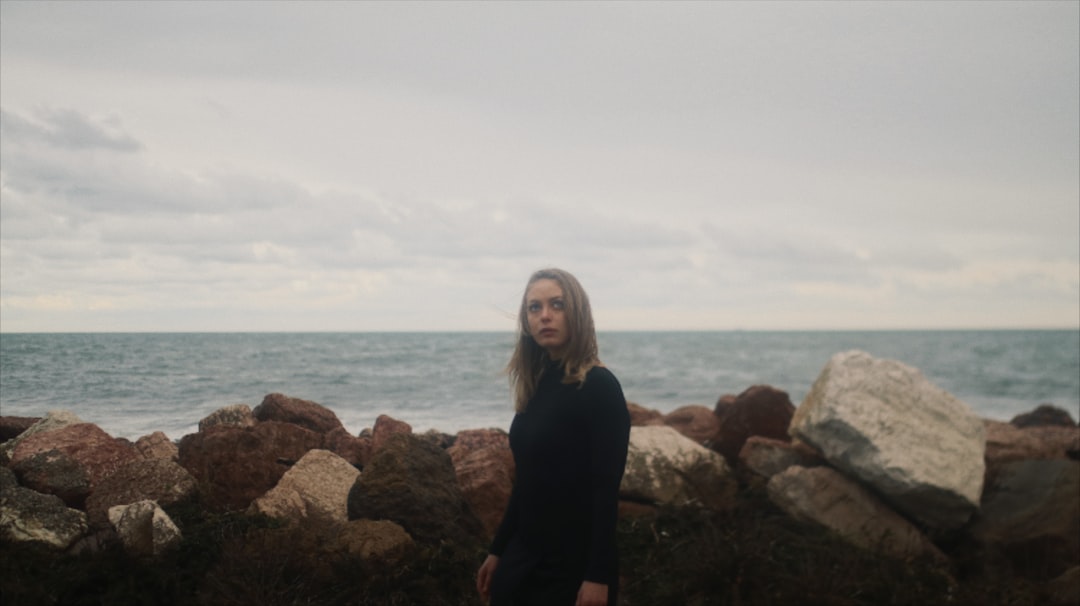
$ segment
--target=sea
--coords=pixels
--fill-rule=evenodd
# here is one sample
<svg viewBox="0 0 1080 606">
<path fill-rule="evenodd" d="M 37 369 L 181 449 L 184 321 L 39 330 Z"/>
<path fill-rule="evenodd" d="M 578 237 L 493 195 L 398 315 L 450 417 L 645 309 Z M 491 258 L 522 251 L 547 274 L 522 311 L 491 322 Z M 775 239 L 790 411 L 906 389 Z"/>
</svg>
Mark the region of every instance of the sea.
<svg viewBox="0 0 1080 606">
<path fill-rule="evenodd" d="M 406 333 L 374 332 L 366 333 L 0 333 L 0 415 L 40 417 L 53 410 L 68 410 L 116 437 L 133 439 L 160 430 L 174 440 L 196 431 L 200 420 L 222 406 L 237 404 L 258 405 L 266 395 L 275 392 L 316 402 L 333 410 L 352 434 L 372 426 L 381 413 L 410 424 L 416 432 L 436 430 L 447 433 L 476 428 L 508 428 L 513 415 L 505 366 L 514 345 L 514 334 L 473 332 Z M 665 413 L 686 405 L 713 406 L 723 394 L 738 394 L 752 385 L 765 384 L 786 391 L 797 407 L 830 357 L 839 352 L 856 349 L 916 367 L 931 381 L 966 403 L 981 417 L 1007 421 L 1042 404 L 1053 404 L 1080 419 L 1080 330 L 954 331 L 857 331 L 603 332 L 598 335 L 601 359 L 617 376 L 628 400 Z"/>
</svg>

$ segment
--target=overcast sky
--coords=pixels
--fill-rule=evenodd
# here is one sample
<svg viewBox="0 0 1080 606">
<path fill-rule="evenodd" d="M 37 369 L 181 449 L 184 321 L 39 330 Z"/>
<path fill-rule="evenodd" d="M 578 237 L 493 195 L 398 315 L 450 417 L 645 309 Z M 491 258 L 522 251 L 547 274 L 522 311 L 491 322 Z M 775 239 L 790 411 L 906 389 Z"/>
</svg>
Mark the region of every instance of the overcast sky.
<svg viewBox="0 0 1080 606">
<path fill-rule="evenodd" d="M 525 280 L 534 269 L 558 265 L 576 274 L 590 293 L 599 329 L 844 329 L 1078 327 L 1080 321 L 1080 2 L 457 3 L 4 2 L 0 4 L 0 327 L 5 331 L 511 330 Z"/>
</svg>

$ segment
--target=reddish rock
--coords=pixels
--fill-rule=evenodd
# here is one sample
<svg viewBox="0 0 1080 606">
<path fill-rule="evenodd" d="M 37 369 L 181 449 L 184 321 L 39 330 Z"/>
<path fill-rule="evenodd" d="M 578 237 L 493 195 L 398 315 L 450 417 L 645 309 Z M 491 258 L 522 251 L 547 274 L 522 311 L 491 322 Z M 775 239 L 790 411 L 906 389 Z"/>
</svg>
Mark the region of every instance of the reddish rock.
<svg viewBox="0 0 1080 606">
<path fill-rule="evenodd" d="M 716 439 L 720 426 L 719 420 L 714 413 L 705 406 L 697 405 L 690 405 L 678 408 L 663 417 L 663 423 L 674 428 L 683 435 L 706 447 L 710 447 Z"/>
<path fill-rule="evenodd" d="M 447 451 L 455 465 L 460 461 L 476 451 L 494 446 L 509 449 L 509 438 L 507 433 L 500 429 L 475 429 L 471 430 L 464 430 L 456 434 L 453 445 L 449 447 Z"/>
<path fill-rule="evenodd" d="M 513 485 L 515 467 L 512 454 L 507 444 L 495 444 L 472 451 L 454 463 L 455 472 L 461 492 L 472 511 L 480 521 L 489 540 L 493 537 L 505 511 Z"/>
<path fill-rule="evenodd" d="M 139 438 L 134 445 L 135 450 L 144 458 L 149 459 L 164 459 L 174 461 L 178 460 L 178 446 L 171 440 L 162 431 L 158 431 Z"/>
<path fill-rule="evenodd" d="M 92 492 L 95 485 L 125 463 L 138 457 L 138 453 L 133 448 L 124 445 L 92 423 L 78 423 L 53 430 L 34 434 L 21 439 L 11 454 L 11 463 L 13 467 L 36 454 L 55 450 L 65 455 L 85 471 Z"/>
<path fill-rule="evenodd" d="M 1056 426 L 1073 427 L 1077 427 L 1077 423 L 1068 411 L 1049 404 L 1042 404 L 1032 411 L 1015 416 L 1009 423 L 1018 427 Z"/>
<path fill-rule="evenodd" d="M 186 435 L 179 442 L 179 463 L 193 475 L 206 490 L 205 499 L 210 506 L 219 509 L 242 509 L 274 486 L 289 467 L 311 449 L 322 447 L 323 436 L 295 424 L 266 420 L 253 427 L 218 426 L 209 431 Z"/>
<path fill-rule="evenodd" d="M 356 437 L 350 434 L 343 428 L 331 430 L 324 435 L 324 448 L 341 457 L 356 467 L 361 468 L 371 459 L 373 444 L 371 437 L 367 436 Z"/>
<path fill-rule="evenodd" d="M 737 398 L 737 396 L 733 394 L 725 394 L 718 399 L 714 409 L 714 413 L 717 417 L 722 418 L 726 415 L 731 406 L 733 406 Z"/>
<path fill-rule="evenodd" d="M 66 453 L 53 449 L 35 453 L 12 464 L 12 470 L 24 486 L 44 494 L 54 495 L 60 498 L 68 508 L 81 509 L 90 493 L 90 480 L 86 469 Z"/>
<path fill-rule="evenodd" d="M 373 443 L 372 452 L 377 453 L 391 436 L 397 434 L 412 434 L 412 428 L 408 423 L 394 419 L 387 415 L 383 414 L 377 418 L 373 428 L 372 435 Z"/>
<path fill-rule="evenodd" d="M 0 416 L 0 443 L 13 439 L 22 433 L 31 426 L 42 419 L 39 417 Z"/>
<path fill-rule="evenodd" d="M 1044 444 L 1055 458 L 1069 458 L 1080 461 L 1080 427 L 1072 427 L 1060 426 L 1032 426 L 1021 429 Z"/>
<path fill-rule="evenodd" d="M 795 410 L 787 393 L 769 386 L 757 385 L 749 388 L 737 396 L 733 402 L 727 404 L 723 398 L 718 402 L 716 412 L 721 425 L 713 448 L 722 454 L 732 466 L 738 461 L 738 454 L 749 437 L 754 436 L 761 436 L 789 442 L 788 428 Z"/>
<path fill-rule="evenodd" d="M 627 402 L 627 408 L 630 415 L 631 422 L 631 426 L 639 426 L 664 425 L 664 415 L 656 410 L 647 408 L 638 404 L 631 402 Z"/>
<path fill-rule="evenodd" d="M 738 456 L 737 472 L 744 481 L 766 480 L 792 466 L 813 467 L 824 464 L 824 458 L 809 446 L 800 442 L 790 442 L 759 436 L 751 436 L 746 441 Z"/>
<path fill-rule="evenodd" d="M 1009 423 L 988 419 L 983 419 L 983 424 L 986 430 L 986 444 L 985 457 L 988 468 L 995 467 L 1007 462 L 1020 460 L 1064 458 L 1064 450 L 1058 452 L 1053 445 L 1041 440 L 1038 435 L 1030 429 L 1023 429 Z"/>
<path fill-rule="evenodd" d="M 98 484 L 86 502 L 86 510 L 91 528 L 105 528 L 109 522 L 108 512 L 111 507 L 129 504 L 144 500 L 152 500 L 162 507 L 183 501 L 193 496 L 196 490 L 196 482 L 193 476 L 185 469 L 172 460 L 164 458 L 136 459 L 125 464 Z"/>
<path fill-rule="evenodd" d="M 274 393 L 266 396 L 261 404 L 252 411 L 255 419 L 261 422 L 272 421 L 291 423 L 320 434 L 324 434 L 332 430 L 344 427 L 339 419 L 331 410 L 317 403 L 296 398 L 292 398 L 279 393 Z"/>
</svg>

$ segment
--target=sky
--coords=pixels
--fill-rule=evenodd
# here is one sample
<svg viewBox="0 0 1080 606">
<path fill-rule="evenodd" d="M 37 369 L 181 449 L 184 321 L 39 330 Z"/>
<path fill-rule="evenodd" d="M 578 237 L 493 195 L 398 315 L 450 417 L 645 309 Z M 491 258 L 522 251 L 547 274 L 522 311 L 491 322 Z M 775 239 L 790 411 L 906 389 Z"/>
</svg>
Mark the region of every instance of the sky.
<svg viewBox="0 0 1080 606">
<path fill-rule="evenodd" d="M 1080 326 L 1080 2 L 694 2 L 690 3 L 226 2 L 22 2 L 0 1 L 0 332 L 511 330 L 528 275 L 550 265 L 571 271 L 588 291 L 599 330 L 821 330 L 995 328 L 1075 328 Z"/>
</svg>

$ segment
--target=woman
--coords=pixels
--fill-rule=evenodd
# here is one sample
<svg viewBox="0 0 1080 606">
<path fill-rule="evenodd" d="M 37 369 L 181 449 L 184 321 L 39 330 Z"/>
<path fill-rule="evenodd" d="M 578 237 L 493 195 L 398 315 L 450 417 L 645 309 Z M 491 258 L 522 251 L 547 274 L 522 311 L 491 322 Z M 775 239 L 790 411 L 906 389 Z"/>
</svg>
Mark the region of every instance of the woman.
<svg viewBox="0 0 1080 606">
<path fill-rule="evenodd" d="M 504 517 L 477 576 L 478 592 L 493 605 L 603 606 L 616 603 L 617 579 L 616 531 L 618 491 L 626 461 L 630 421 L 623 392 L 614 375 L 599 362 L 596 334 L 588 298 L 578 281 L 569 273 L 555 268 L 534 272 L 527 285 L 519 313 L 519 338 L 508 367 L 517 412 L 510 428 L 510 443 L 516 467 L 515 484 Z"/>
</svg>

